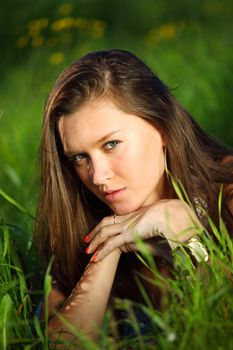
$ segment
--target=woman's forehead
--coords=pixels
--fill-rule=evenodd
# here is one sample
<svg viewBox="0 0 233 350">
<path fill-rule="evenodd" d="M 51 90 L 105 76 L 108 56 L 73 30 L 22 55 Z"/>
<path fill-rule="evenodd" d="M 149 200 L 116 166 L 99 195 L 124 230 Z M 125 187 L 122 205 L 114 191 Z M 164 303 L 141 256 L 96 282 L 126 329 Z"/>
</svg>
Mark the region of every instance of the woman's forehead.
<svg viewBox="0 0 233 350">
<path fill-rule="evenodd" d="M 58 125 L 62 141 L 66 149 L 73 149 L 75 146 L 81 149 L 85 148 L 87 143 L 93 145 L 99 142 L 102 142 L 110 136 L 114 137 L 121 133 L 130 134 L 134 133 L 139 135 L 155 128 L 143 119 L 135 115 L 129 114 L 121 110 L 110 101 L 102 101 L 100 102 L 87 104 L 72 114 L 61 118 Z"/>
<path fill-rule="evenodd" d="M 81 134 L 86 133 L 94 133 L 98 134 L 98 137 L 103 137 L 107 133 L 109 133 L 116 129 L 126 129 L 134 127 L 141 127 L 145 122 L 143 119 L 135 115 L 127 113 L 119 109 L 115 104 L 110 101 L 106 100 L 100 101 L 87 103 L 82 107 L 73 113 L 67 116 L 61 117 L 59 121 L 59 130 L 64 129 L 62 131 Z"/>
</svg>

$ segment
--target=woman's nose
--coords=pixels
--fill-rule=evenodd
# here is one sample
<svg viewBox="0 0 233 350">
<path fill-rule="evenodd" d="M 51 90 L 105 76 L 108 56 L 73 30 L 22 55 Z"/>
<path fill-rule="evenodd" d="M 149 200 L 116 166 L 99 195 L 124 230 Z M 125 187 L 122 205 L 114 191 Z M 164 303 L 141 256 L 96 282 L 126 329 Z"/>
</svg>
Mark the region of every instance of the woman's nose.
<svg viewBox="0 0 233 350">
<path fill-rule="evenodd" d="M 104 159 L 99 159 L 95 161 L 92 161 L 91 164 L 90 175 L 92 183 L 98 186 L 105 184 L 106 182 L 107 181 L 112 178 L 114 173 L 110 164 L 108 160 Z"/>
</svg>

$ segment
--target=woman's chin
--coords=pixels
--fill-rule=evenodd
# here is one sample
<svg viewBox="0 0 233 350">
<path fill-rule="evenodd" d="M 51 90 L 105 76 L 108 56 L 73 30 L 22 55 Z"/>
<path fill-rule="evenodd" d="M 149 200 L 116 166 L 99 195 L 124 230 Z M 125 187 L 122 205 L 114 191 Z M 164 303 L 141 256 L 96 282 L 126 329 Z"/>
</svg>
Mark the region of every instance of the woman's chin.
<svg viewBox="0 0 233 350">
<path fill-rule="evenodd" d="M 120 216 L 127 215 L 139 209 L 140 207 L 141 206 L 131 205 L 129 206 L 112 206 L 112 208 L 111 208 L 115 214 Z"/>
</svg>

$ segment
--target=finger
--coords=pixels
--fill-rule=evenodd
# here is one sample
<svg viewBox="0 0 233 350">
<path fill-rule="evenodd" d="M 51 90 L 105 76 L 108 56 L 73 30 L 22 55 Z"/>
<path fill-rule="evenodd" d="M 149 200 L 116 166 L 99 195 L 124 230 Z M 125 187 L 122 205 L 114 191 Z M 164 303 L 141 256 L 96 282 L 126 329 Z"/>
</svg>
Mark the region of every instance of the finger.
<svg viewBox="0 0 233 350">
<path fill-rule="evenodd" d="M 109 216 L 102 219 L 92 231 L 83 238 L 83 240 L 85 243 L 89 243 L 100 231 L 106 227 L 115 225 L 123 222 L 126 221 L 129 216 L 129 214 L 122 216 L 115 216 L 115 219 L 114 216 Z"/>
<path fill-rule="evenodd" d="M 115 249 L 118 248 L 119 248 L 124 244 L 129 243 L 133 243 L 131 237 L 129 230 L 128 232 L 120 234 L 109 239 L 104 243 L 102 248 L 99 252 L 99 253 L 95 255 L 95 261 L 100 260 L 101 260 Z"/>
<path fill-rule="evenodd" d="M 115 225 L 115 224 L 124 222 L 128 220 L 130 220 L 130 223 L 133 223 L 134 219 L 139 216 L 140 217 L 143 213 L 145 209 L 144 207 L 142 208 L 140 208 L 135 211 L 125 215 L 119 215 L 113 214 L 112 216 L 108 216 L 102 219 L 98 224 L 89 234 L 84 237 L 85 241 L 84 239 L 85 242 L 89 242 L 98 232 L 100 229 L 110 225 Z"/>
<path fill-rule="evenodd" d="M 123 233 L 134 227 L 135 223 L 137 223 L 141 214 L 142 213 L 139 214 L 135 212 L 133 216 L 131 214 L 129 215 L 125 215 L 124 218 L 122 217 L 117 217 L 117 221 L 119 219 L 123 222 L 107 225 L 109 226 L 104 225 L 108 223 L 109 217 L 105 219 L 99 227 L 100 227 L 99 231 L 95 233 L 95 235 L 90 242 L 89 246 L 86 249 L 86 253 L 89 254 L 93 253 L 95 250 L 109 238 Z"/>
<path fill-rule="evenodd" d="M 124 219 L 122 223 L 107 225 L 110 217 L 105 217 L 100 224 L 96 226 L 95 231 L 95 235 L 90 242 L 89 246 L 86 248 L 85 252 L 88 254 L 94 253 L 96 249 L 108 239 L 111 237 L 121 234 L 123 234 L 128 231 L 133 231 L 129 234 L 132 238 L 131 241 L 133 241 L 136 233 L 136 235 L 140 234 L 135 230 L 135 226 L 138 222 L 139 221 L 142 214 L 142 210 L 135 212 L 132 214 L 124 216 Z M 121 216 L 121 220 L 123 219 Z M 119 217 L 116 218 L 119 219 Z"/>
<path fill-rule="evenodd" d="M 137 246 L 136 241 L 138 236 L 139 237 L 144 240 L 151 238 L 151 234 L 150 230 L 142 233 L 140 229 L 137 225 L 143 215 L 143 211 L 139 211 L 132 219 L 128 220 L 119 226 L 119 232 L 114 231 L 114 227 L 117 225 L 112 225 L 112 229 L 113 231 L 109 230 L 109 236 L 103 236 L 107 233 L 106 227 L 104 234 L 102 234 L 103 241 L 101 238 L 101 234 L 99 234 L 95 237 L 96 242 L 100 235 L 99 245 L 101 243 L 103 247 L 99 253 L 97 258 L 102 258 L 109 254 L 112 251 L 117 248 L 121 249 L 121 251 L 127 252 L 127 245 L 135 243 L 135 251 Z M 112 233 L 112 237 L 110 237 L 110 233 Z M 106 243 L 103 243 L 105 239 Z"/>
<path fill-rule="evenodd" d="M 96 251 L 97 248 L 107 240 L 110 238 L 120 234 L 123 234 L 128 228 L 127 222 L 122 222 L 124 223 L 120 223 L 103 227 L 99 230 L 91 241 L 89 245 L 86 249 L 86 253 L 90 254 Z"/>
<path fill-rule="evenodd" d="M 101 250 L 102 248 L 102 246 L 100 246 L 95 252 L 90 259 L 90 262 L 96 262 L 96 258 Z"/>
</svg>

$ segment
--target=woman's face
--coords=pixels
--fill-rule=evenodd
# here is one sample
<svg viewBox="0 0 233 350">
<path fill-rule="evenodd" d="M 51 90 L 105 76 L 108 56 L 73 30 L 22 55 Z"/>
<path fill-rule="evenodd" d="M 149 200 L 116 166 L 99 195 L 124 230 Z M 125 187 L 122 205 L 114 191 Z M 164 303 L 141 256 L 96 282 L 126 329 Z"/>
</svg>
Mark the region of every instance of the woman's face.
<svg viewBox="0 0 233 350">
<path fill-rule="evenodd" d="M 140 208 L 154 203 L 160 199 L 165 198 L 166 192 L 166 185 L 164 169 L 164 154 L 163 149 L 164 143 L 160 132 L 145 120 L 137 116 L 125 113 L 119 109 L 109 100 L 100 100 L 89 102 L 83 106 L 74 113 L 68 116 L 62 117 L 59 121 L 59 130 L 65 153 L 73 162 L 77 174 L 88 189 L 95 194 L 98 198 L 109 206 L 115 214 L 122 215 L 127 214 Z"/>
</svg>

